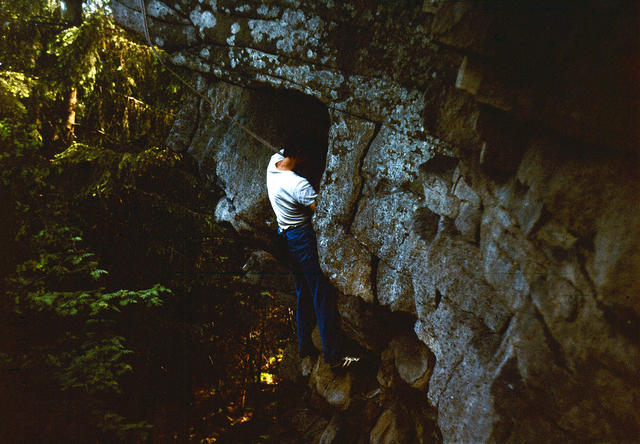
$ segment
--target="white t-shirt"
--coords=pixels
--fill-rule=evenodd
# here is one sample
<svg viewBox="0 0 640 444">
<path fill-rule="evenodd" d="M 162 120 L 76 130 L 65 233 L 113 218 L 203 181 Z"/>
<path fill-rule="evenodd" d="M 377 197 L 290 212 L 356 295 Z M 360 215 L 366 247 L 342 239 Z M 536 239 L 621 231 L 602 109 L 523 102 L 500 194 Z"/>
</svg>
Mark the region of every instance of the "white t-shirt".
<svg viewBox="0 0 640 444">
<path fill-rule="evenodd" d="M 284 171 L 276 169 L 276 163 L 284 159 L 283 150 L 278 153 L 274 154 L 271 158 L 267 168 L 267 186 L 269 199 L 272 207 L 276 215 L 277 223 L 282 230 L 310 221 L 311 215 L 307 207 L 313 203 L 317 195 L 308 180 L 292 171 Z"/>
</svg>

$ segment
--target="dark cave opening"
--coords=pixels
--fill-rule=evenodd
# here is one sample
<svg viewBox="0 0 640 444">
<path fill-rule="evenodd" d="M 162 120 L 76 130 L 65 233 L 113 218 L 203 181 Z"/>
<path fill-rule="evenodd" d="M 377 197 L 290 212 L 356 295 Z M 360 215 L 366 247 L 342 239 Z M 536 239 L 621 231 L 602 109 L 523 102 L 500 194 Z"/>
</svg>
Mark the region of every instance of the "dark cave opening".
<svg viewBox="0 0 640 444">
<path fill-rule="evenodd" d="M 328 134 L 330 122 L 327 106 L 315 98 L 297 91 L 269 89 L 265 88 L 253 91 L 251 103 L 256 105 L 253 111 L 261 113 L 261 118 L 254 120 L 265 139 L 278 148 L 282 147 L 293 138 L 304 134 L 312 143 L 307 149 L 311 167 L 299 173 L 307 178 L 314 188 L 318 191 L 325 165 L 328 147 Z"/>
</svg>

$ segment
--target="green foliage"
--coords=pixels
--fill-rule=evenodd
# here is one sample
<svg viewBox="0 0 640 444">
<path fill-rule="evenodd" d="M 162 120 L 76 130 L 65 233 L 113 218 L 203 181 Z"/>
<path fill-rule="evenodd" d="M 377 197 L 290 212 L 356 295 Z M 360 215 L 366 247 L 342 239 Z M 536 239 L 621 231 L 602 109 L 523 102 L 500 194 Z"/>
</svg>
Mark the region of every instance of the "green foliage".
<svg viewBox="0 0 640 444">
<path fill-rule="evenodd" d="M 0 118 L 7 117 L 18 118 L 24 116 L 26 109 L 21 100 L 30 96 L 35 81 L 27 76 L 23 73 L 19 72 L 4 71 L 0 73 Z"/>
<path fill-rule="evenodd" d="M 20 312 L 39 312 L 48 311 L 58 316 L 81 316 L 89 325 L 111 313 L 119 313 L 123 307 L 132 304 L 138 304 L 150 307 L 156 307 L 162 304 L 162 296 L 171 292 L 159 283 L 148 289 L 133 291 L 129 290 L 105 291 L 104 287 L 73 291 L 79 285 L 100 280 L 109 273 L 105 270 L 98 268 L 98 263 L 95 259 L 95 254 L 79 246 L 83 239 L 67 226 L 46 226 L 32 238 L 32 250 L 38 254 L 35 258 L 27 260 L 17 266 L 16 275 L 9 280 L 14 286 L 16 309 Z M 66 288 L 67 290 L 58 291 L 51 288 Z"/>
<path fill-rule="evenodd" d="M 46 182 L 50 171 L 49 163 L 39 154 L 42 144 L 42 139 L 34 124 L 17 123 L 10 119 L 2 119 L 0 123 L 0 200 L 3 204 L 3 216 L 0 220 L 0 247 L 4 251 L 12 251 L 10 242 L 19 238 L 33 226 L 38 223 L 37 210 L 33 210 L 34 202 L 41 201 L 43 197 L 52 191 L 51 186 Z M 11 261 L 5 254 L 0 260 L 0 272 L 4 269 L 3 261 Z M 49 203 L 42 202 L 42 207 L 48 207 Z"/>
<path fill-rule="evenodd" d="M 0 250 L 11 253 L 0 256 L 0 321 L 5 329 L 0 341 L 0 405 L 12 404 L 11 430 L 3 430 L 3 439 L 16 442 L 51 440 L 82 442 L 103 439 L 107 442 L 145 440 L 151 426 L 145 413 L 128 407 L 132 402 L 123 395 L 131 389 L 131 380 L 144 376 L 155 336 L 144 334 L 146 322 L 156 316 L 173 292 L 155 281 L 127 287 L 95 248 L 95 235 L 85 221 L 95 206 L 76 207 L 75 203 L 102 202 L 108 207 L 120 201 L 136 188 L 145 172 L 180 159 L 163 149 L 144 151 L 149 143 L 163 142 L 181 93 L 174 80 L 160 69 L 149 48 L 135 41 L 103 13 L 87 14 L 81 25 L 72 28 L 60 18 L 59 1 L 6 0 L 0 10 L 0 200 L 3 204 L 3 216 L 0 220 Z M 77 90 L 76 142 L 67 148 L 59 142 L 67 113 L 65 99 L 72 88 Z M 123 156 L 119 151 L 134 147 L 143 153 Z M 102 149 L 101 144 L 108 144 L 114 149 Z"/>
<path fill-rule="evenodd" d="M 42 159 L 37 155 L 42 143 L 41 136 L 34 125 L 15 123 L 13 119 L 5 119 L 0 120 L 0 147 L 2 150 L 0 153 L 0 165 L 4 174 L 3 185 L 8 186 L 9 184 L 8 180 L 11 175 L 16 169 L 16 162 L 24 162 L 28 172 L 32 172 L 34 168 L 38 169 L 40 165 L 33 165 L 39 163 Z M 25 171 L 21 169 L 20 174 L 24 176 L 26 175 Z M 30 159 L 34 163 L 29 163 Z"/>
<path fill-rule="evenodd" d="M 118 393 L 121 392 L 118 382 L 119 377 L 125 373 L 132 371 L 132 367 L 124 361 L 125 356 L 133 352 L 124 347 L 123 343 L 125 338 L 120 336 L 113 337 L 96 341 L 88 340 L 80 345 L 78 349 L 73 352 L 63 352 L 57 355 L 48 355 L 48 364 L 57 369 L 56 375 L 62 390 L 74 389 L 83 389 L 92 396 L 111 391 Z"/>
<path fill-rule="evenodd" d="M 36 1 L 30 9 L 24 1 L 9 0 L 0 12 L 0 117 L 25 117 L 26 121 L 37 122 L 47 150 L 59 151 L 68 112 L 66 101 L 71 90 L 77 91 L 75 139 L 91 145 L 109 144 L 113 147 L 158 145 L 163 142 L 173 119 L 173 110 L 179 102 L 183 89 L 177 82 L 156 60 L 150 48 L 114 24 L 113 19 L 104 13 L 106 8 L 98 2 L 92 2 L 93 9 L 79 26 L 70 27 L 60 18 L 59 4 Z"/>
<path fill-rule="evenodd" d="M 111 24 L 113 30 L 109 39 L 103 40 L 104 47 L 100 51 L 99 70 L 96 74 L 92 88 L 84 92 L 86 97 L 81 117 L 84 121 L 79 134 L 84 140 L 93 144 L 106 144 L 120 151 L 117 147 L 127 143 L 126 151 L 162 144 L 174 117 L 173 111 L 179 103 L 182 92 L 182 88 L 168 71 L 158 63 L 150 48 L 145 44 L 132 40 L 125 32 Z"/>
<path fill-rule="evenodd" d="M 117 31 L 115 26 L 110 18 L 99 14 L 93 14 L 79 26 L 67 28 L 57 34 L 47 49 L 48 53 L 56 60 L 56 67 L 49 72 L 50 78 L 59 84 L 61 90 L 74 86 L 83 88 L 89 92 L 95 81 L 96 76 L 100 68 L 101 54 L 106 48 L 107 44 L 114 36 Z"/>
<path fill-rule="evenodd" d="M 148 433 L 153 427 L 152 425 L 145 421 L 134 423 L 127 422 L 126 418 L 113 412 L 109 412 L 104 414 L 100 421 L 98 423 L 98 427 L 102 430 L 113 432 L 120 441 L 124 441 L 131 438 L 131 435 L 139 437 L 139 439 L 147 439 Z"/>
<path fill-rule="evenodd" d="M 0 66 L 2 70 L 22 72 L 33 75 L 39 59 L 46 47 L 46 41 L 61 29 L 63 24 L 59 18 L 59 3 L 46 0 L 27 1 L 23 0 L 3 0 L 0 10 Z"/>
<path fill-rule="evenodd" d="M 192 407 L 197 387 L 214 387 L 198 407 L 209 422 L 227 421 L 227 413 L 241 419 L 247 386 L 259 381 L 261 372 L 273 373 L 272 363 L 263 366 L 262 357 L 274 356 L 273 345 L 289 315 L 272 305 L 270 296 L 243 289 L 237 273 L 243 263 L 244 247 L 229 227 L 216 225 L 213 215 L 220 192 L 202 182 L 192 159 L 162 147 L 183 90 L 158 62 L 148 47 L 118 27 L 104 13 L 89 14 L 80 26 L 70 27 L 59 18 L 59 2 L 7 0 L 0 9 L 0 200 L 3 204 L 0 232 L 0 258 L 0 387 L 0 404 L 12 405 L 6 418 L 16 431 L 2 430 L 6 442 L 134 442 L 146 439 L 152 425 L 165 420 L 171 433 L 182 431 L 181 437 L 191 436 L 184 418 L 152 413 L 169 399 L 185 411 Z M 67 111 L 64 100 L 72 89 L 77 90 L 78 101 L 74 143 L 59 138 Z M 226 412 L 213 419 L 209 412 Z M 233 413 L 225 407 L 234 404 Z"/>
<path fill-rule="evenodd" d="M 134 370 L 128 359 L 135 353 L 129 347 L 119 319 L 136 311 L 157 309 L 172 291 L 160 284 L 138 290 L 116 289 L 109 281 L 109 273 L 101 267 L 97 256 L 86 244 L 83 233 L 65 220 L 68 210 L 64 196 L 58 193 L 51 182 L 59 167 L 39 155 L 40 142 L 32 127 L 3 120 L 0 124 L 0 138 L 3 148 L 0 158 L 2 192 L 12 224 L 3 227 L 2 250 L 19 252 L 14 271 L 3 282 L 2 306 L 9 330 L 28 336 L 29 348 L 12 350 L 12 343 L 0 343 L 3 368 L 19 369 L 20 374 L 42 373 L 52 376 L 45 387 L 32 380 L 31 385 L 35 390 L 51 391 L 53 380 L 58 391 L 54 399 L 79 407 L 84 404 L 93 406 L 84 413 L 84 420 L 106 433 L 139 438 L 148 432 L 149 424 L 143 421 L 127 421 L 126 416 L 118 413 L 110 396 L 121 394 L 120 379 Z M 14 324 L 19 319 L 29 319 L 31 324 L 20 332 Z"/>
</svg>

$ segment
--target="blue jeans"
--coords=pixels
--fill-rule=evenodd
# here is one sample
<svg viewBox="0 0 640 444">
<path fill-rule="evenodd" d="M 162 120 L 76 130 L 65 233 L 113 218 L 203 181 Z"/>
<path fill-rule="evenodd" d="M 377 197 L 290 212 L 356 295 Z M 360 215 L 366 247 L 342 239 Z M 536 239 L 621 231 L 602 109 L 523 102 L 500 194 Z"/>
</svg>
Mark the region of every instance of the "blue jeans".
<svg viewBox="0 0 640 444">
<path fill-rule="evenodd" d="M 331 363 L 336 361 L 340 358 L 341 334 L 338 324 L 338 317 L 335 293 L 320 268 L 317 250 L 317 240 L 311 224 L 308 224 L 290 229 L 283 233 L 278 228 L 278 232 L 287 242 L 297 297 L 297 308 L 296 312 L 298 345 L 301 355 L 313 354 L 315 350 L 311 339 L 311 335 L 317 319 L 322 345 L 325 362 Z"/>
</svg>

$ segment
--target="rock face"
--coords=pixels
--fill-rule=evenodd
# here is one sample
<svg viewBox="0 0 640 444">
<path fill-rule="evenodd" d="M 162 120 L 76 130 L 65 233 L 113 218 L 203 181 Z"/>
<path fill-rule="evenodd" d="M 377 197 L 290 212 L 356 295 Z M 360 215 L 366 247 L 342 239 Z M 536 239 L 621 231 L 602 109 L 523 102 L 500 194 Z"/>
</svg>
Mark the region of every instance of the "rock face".
<svg viewBox="0 0 640 444">
<path fill-rule="evenodd" d="M 169 53 L 172 63 L 194 70 L 198 88 L 214 105 L 196 97 L 185 102 L 168 143 L 175 150 L 187 150 L 200 162 L 202 173 L 225 191 L 215 216 L 260 241 L 268 240 L 276 225 L 266 197 L 264 174 L 271 151 L 229 120 L 227 114 L 277 146 L 297 127 L 313 133 L 328 150 L 317 155 L 325 166 L 319 185 L 318 210 L 314 219 L 322 268 L 340 294 L 342 314 L 351 336 L 378 358 L 371 377 L 381 394 L 362 402 L 371 387 L 342 386 L 338 397 L 319 362 L 311 375 L 323 397 L 346 414 L 359 407 L 366 428 L 358 438 L 378 442 L 618 442 L 638 439 L 638 338 L 639 312 L 637 81 L 637 6 L 632 2 L 553 3 L 547 7 L 536 2 L 402 2 L 196 1 L 180 0 L 171 4 L 154 0 L 146 5 L 152 39 Z M 143 20 L 136 0 L 113 0 L 114 17 L 125 26 L 141 33 Z M 343 435 L 334 417 L 324 434 L 323 443 Z"/>
</svg>

